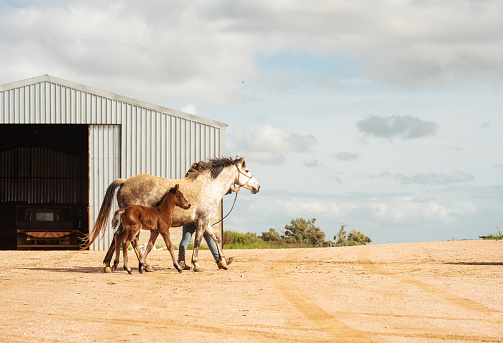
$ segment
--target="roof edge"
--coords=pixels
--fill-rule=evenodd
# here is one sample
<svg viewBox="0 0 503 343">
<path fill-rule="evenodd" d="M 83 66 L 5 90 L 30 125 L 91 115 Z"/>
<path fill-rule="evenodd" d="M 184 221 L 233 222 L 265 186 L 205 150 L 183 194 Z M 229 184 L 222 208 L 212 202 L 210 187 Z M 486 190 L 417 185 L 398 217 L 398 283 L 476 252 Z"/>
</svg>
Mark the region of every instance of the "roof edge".
<svg viewBox="0 0 503 343">
<path fill-rule="evenodd" d="M 97 95 L 114 100 L 142 107 L 162 113 L 171 115 L 185 119 L 200 122 L 225 129 L 228 125 L 228 124 L 207 118 L 173 109 L 160 105 L 153 104 L 148 102 L 117 94 L 93 87 L 81 84 L 71 81 L 52 76 L 47 74 L 44 74 L 39 76 L 0 85 L 0 91 L 6 91 L 27 86 L 33 84 L 45 82 L 49 82 L 63 86 L 73 88 L 85 92 Z"/>
</svg>

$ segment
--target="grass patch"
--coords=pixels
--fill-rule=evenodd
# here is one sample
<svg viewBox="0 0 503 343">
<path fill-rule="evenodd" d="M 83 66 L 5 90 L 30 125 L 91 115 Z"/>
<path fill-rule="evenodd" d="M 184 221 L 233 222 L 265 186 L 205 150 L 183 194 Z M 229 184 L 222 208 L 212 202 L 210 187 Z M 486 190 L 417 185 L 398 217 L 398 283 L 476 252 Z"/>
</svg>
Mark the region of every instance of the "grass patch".
<svg viewBox="0 0 503 343">
<path fill-rule="evenodd" d="M 485 240 L 501 240 L 503 239 L 503 235 L 500 230 L 498 226 L 496 226 L 498 233 L 493 233 L 488 235 L 482 236 L 478 236 L 482 239 Z"/>
</svg>

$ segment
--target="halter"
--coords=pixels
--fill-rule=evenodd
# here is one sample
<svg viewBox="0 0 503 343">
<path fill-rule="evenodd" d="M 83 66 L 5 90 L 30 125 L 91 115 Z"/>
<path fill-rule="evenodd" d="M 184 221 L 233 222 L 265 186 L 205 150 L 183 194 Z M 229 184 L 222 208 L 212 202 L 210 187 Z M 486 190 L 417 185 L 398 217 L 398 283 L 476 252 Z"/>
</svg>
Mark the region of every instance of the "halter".
<svg viewBox="0 0 503 343">
<path fill-rule="evenodd" d="M 253 174 L 250 176 L 249 176 L 241 171 L 237 166 L 236 164 L 236 167 L 238 171 L 238 173 L 239 173 L 245 176 L 246 177 L 248 177 L 248 180 L 241 186 L 242 185 L 238 185 L 239 188 L 244 187 L 251 179 L 252 177 L 253 179 Z"/>
</svg>

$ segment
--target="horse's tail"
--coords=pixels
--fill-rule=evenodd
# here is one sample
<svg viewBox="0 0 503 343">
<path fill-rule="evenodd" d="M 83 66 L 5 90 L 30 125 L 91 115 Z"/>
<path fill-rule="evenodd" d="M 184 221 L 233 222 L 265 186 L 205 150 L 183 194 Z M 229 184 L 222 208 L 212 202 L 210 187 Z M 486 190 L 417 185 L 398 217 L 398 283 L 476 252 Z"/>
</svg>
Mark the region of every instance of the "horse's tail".
<svg viewBox="0 0 503 343">
<path fill-rule="evenodd" d="M 116 211 L 112 220 L 112 227 L 113 231 L 115 231 L 119 224 L 120 218 L 122 214 L 127 210 L 124 209 L 120 209 Z"/>
<path fill-rule="evenodd" d="M 124 184 L 125 180 L 123 179 L 116 179 L 108 187 L 102 204 L 96 221 L 92 230 L 88 235 L 87 233 L 83 239 L 82 238 L 81 250 L 88 249 L 102 231 L 102 237 L 105 232 L 104 228 L 107 226 L 112 205 L 113 198 L 115 193 L 116 189 L 120 187 Z"/>
</svg>

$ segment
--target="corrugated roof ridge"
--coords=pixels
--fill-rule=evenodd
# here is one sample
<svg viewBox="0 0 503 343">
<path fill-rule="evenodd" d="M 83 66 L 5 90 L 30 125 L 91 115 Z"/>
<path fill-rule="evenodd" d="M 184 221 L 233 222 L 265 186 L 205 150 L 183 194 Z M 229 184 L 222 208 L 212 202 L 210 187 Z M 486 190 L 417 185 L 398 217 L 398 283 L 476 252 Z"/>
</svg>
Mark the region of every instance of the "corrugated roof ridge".
<svg viewBox="0 0 503 343">
<path fill-rule="evenodd" d="M 201 122 L 221 128 L 225 128 L 229 125 L 225 123 L 170 108 L 160 105 L 149 103 L 145 101 L 121 95 L 90 86 L 52 76 L 48 74 L 41 75 L 26 79 L 12 82 L 0 85 L 0 92 L 23 87 L 33 84 L 44 82 L 48 82 L 75 89 L 85 92 L 97 95 L 114 100 L 146 108 L 157 112 L 175 116 L 192 121 Z"/>
</svg>

